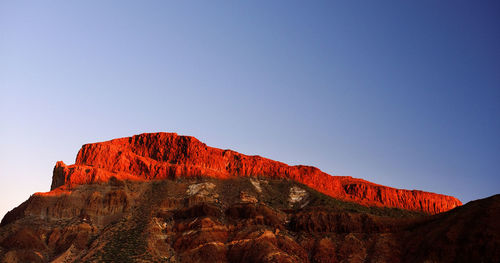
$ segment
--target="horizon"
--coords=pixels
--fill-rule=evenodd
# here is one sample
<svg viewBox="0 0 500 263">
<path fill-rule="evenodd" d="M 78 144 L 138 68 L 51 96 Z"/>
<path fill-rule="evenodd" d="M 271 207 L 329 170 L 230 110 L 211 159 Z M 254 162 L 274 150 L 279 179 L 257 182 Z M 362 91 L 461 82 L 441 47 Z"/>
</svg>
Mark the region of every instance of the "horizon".
<svg viewBox="0 0 500 263">
<path fill-rule="evenodd" d="M 475 3 L 456 1 L 407 3 L 393 2 L 304 3 L 297 1 L 234 3 L 223 1 L 211 2 L 167 3 L 156 0 L 143 5 L 132 1 L 69 3 L 63 1 L 24 4 L 17 1 L 5 1 L 0 4 L 0 166 L 2 200 L 0 204 L 0 218 L 26 200 L 32 193 L 49 191 L 54 164 L 60 160 L 72 165 L 80 147 L 85 144 L 157 131 L 193 136 L 209 146 L 267 158 L 288 164 L 313 166 L 331 175 L 348 176 L 399 189 L 417 190 L 453 196 L 465 203 L 499 193 L 500 185 L 500 44 L 500 3 L 493 1 Z"/>
</svg>

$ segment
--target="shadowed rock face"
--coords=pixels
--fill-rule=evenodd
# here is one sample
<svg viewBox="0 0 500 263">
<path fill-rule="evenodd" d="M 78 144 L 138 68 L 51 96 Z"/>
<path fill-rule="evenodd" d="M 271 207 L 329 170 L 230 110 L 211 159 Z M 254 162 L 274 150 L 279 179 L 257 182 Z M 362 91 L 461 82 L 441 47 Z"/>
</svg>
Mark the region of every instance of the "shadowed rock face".
<svg viewBox="0 0 500 263">
<path fill-rule="evenodd" d="M 500 262 L 500 232 L 498 221 L 500 217 L 500 195 L 473 202 L 444 213 L 432 215 L 393 208 L 369 207 L 332 198 L 304 185 L 289 180 L 239 177 L 228 179 L 182 177 L 175 180 L 139 181 L 120 181 L 115 178 L 105 183 L 76 185 L 71 189 L 48 194 L 36 194 L 6 215 L 0 225 L 0 262 L 312 262 Z"/>
<path fill-rule="evenodd" d="M 74 165 L 67 166 L 60 161 L 55 166 L 51 190 L 61 187 L 68 189 L 77 185 L 108 181 L 111 179 L 145 181 L 149 180 L 185 177 L 208 177 L 224 179 L 240 176 L 249 177 L 260 177 L 274 179 L 289 179 L 299 182 L 330 196 L 335 198 L 370 206 L 393 207 L 434 214 L 446 211 L 461 205 L 460 201 L 454 197 L 420 191 L 396 189 L 349 177 L 331 176 L 314 167 L 301 165 L 292 166 L 258 156 L 250 156 L 231 151 L 210 147 L 191 136 L 179 136 L 173 133 L 144 134 L 98 143 L 84 145 L 79 152 Z"/>
</svg>

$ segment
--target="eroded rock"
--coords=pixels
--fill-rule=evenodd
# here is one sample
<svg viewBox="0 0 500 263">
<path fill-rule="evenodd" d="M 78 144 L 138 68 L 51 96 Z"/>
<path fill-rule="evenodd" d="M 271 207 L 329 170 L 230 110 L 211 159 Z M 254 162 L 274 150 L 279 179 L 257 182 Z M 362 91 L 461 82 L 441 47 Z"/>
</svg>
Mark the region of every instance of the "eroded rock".
<svg viewBox="0 0 500 263">
<path fill-rule="evenodd" d="M 198 177 L 202 176 L 222 179 L 238 176 L 259 177 L 294 180 L 317 190 L 332 197 L 355 202 L 365 205 L 404 208 L 433 214 L 446 211 L 461 205 L 460 201 L 454 197 L 414 190 L 410 191 L 383 186 L 359 179 L 341 176 L 331 176 L 314 167 L 301 165 L 291 166 L 258 156 L 248 156 L 229 150 L 223 150 L 208 146 L 191 136 L 180 136 L 174 133 L 150 133 L 98 143 L 83 145 L 77 156 L 76 164 L 68 166 L 61 162 L 57 163 L 53 174 L 52 190 L 64 186 L 70 188 L 80 184 L 89 184 L 99 182 L 106 182 L 113 178 L 120 180 L 130 180 L 143 181 L 182 177 Z M 258 180 L 251 181 L 257 192 L 263 191 Z"/>
</svg>

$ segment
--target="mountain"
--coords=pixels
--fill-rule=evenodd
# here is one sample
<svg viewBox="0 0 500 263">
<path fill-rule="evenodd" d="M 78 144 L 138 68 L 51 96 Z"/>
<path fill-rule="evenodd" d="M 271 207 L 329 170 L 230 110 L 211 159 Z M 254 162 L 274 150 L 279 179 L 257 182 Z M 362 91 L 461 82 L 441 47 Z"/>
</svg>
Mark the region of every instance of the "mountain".
<svg viewBox="0 0 500 263">
<path fill-rule="evenodd" d="M 75 185 L 99 182 L 105 182 L 112 178 L 142 181 L 165 179 L 172 179 L 180 177 L 209 177 L 225 179 L 237 176 L 270 178 L 271 179 L 287 179 L 297 181 L 325 194 L 338 199 L 355 202 L 363 205 L 400 208 L 433 214 L 443 212 L 461 205 L 460 201 L 454 197 L 414 190 L 402 190 L 375 184 L 364 180 L 341 176 L 331 176 L 314 167 L 301 165 L 293 166 L 258 156 L 250 156 L 241 154 L 231 150 L 226 150 L 210 147 L 193 137 L 187 136 L 179 136 L 174 133 L 145 134 L 98 143 L 84 145 L 79 152 L 74 165 L 67 166 L 60 161 L 56 165 L 51 190 L 62 186 L 67 188 Z"/>
<path fill-rule="evenodd" d="M 146 134 L 83 146 L 74 165 L 56 164 L 53 175 L 52 190 L 46 193 L 35 193 L 26 201 L 6 214 L 0 224 L 0 262 L 500 262 L 500 195 L 462 205 L 452 197 L 417 191 L 399 190 L 352 178 L 330 176 L 313 167 L 287 165 L 257 156 L 247 156 L 231 151 L 208 147 L 194 138 L 168 133 Z M 454 200 L 456 208 L 443 206 Z M 420 204 L 409 204 L 411 199 Z M 438 213 L 439 209 L 450 211 Z"/>
</svg>

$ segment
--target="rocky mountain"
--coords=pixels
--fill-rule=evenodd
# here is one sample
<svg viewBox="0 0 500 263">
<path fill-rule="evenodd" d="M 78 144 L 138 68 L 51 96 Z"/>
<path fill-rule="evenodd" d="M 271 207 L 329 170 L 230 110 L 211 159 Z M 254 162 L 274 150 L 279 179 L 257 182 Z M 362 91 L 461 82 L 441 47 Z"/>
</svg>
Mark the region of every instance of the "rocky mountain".
<svg viewBox="0 0 500 263">
<path fill-rule="evenodd" d="M 141 135 L 83 146 L 74 165 L 56 164 L 53 175 L 52 192 L 37 193 L 7 214 L 0 223 L 0 261 L 5 262 L 500 262 L 500 194 L 460 206 L 459 201 L 451 197 L 418 191 L 399 190 L 348 177 L 330 176 L 313 167 L 287 165 L 257 156 L 247 156 L 231 151 L 208 147 L 194 138 L 174 134 L 161 133 Z M 449 210 L 440 214 L 438 209 Z"/>
<path fill-rule="evenodd" d="M 84 145 L 79 152 L 74 165 L 67 166 L 60 161 L 56 164 L 51 190 L 63 186 L 67 188 L 76 185 L 107 181 L 112 178 L 143 181 L 157 179 L 172 179 L 182 177 L 208 177 L 225 179 L 237 176 L 294 180 L 335 198 L 358 203 L 363 205 L 400 208 L 433 214 L 443 212 L 461 205 L 460 201 L 454 197 L 414 190 L 402 190 L 375 184 L 367 181 L 350 177 L 338 176 L 331 176 L 314 167 L 300 165 L 292 166 L 258 156 L 249 156 L 230 150 L 226 150 L 210 147 L 193 137 L 187 136 L 179 136 L 174 133 L 145 134 L 98 143 Z"/>
</svg>

